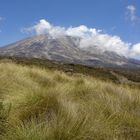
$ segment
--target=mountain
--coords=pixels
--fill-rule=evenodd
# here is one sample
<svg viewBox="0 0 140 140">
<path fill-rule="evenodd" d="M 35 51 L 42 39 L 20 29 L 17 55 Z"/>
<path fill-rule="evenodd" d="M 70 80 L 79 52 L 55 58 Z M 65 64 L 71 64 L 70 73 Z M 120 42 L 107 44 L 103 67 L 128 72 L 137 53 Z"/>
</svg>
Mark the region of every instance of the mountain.
<svg viewBox="0 0 140 140">
<path fill-rule="evenodd" d="M 64 63 L 70 63 L 86 65 L 90 66 L 109 67 L 113 67 L 140 68 L 140 61 L 132 59 L 127 59 L 126 57 L 118 55 L 117 53 L 108 51 L 103 52 L 99 50 L 97 46 L 92 47 L 92 50 L 89 46 L 86 50 L 79 47 L 80 39 L 80 38 L 68 36 L 62 36 L 55 38 L 54 38 L 49 35 L 39 35 L 37 36 L 31 37 L 14 43 L 0 48 L 0 55 L 3 56 L 14 56 L 18 57 L 35 58 L 39 58 L 53 60 L 60 61 Z"/>
</svg>

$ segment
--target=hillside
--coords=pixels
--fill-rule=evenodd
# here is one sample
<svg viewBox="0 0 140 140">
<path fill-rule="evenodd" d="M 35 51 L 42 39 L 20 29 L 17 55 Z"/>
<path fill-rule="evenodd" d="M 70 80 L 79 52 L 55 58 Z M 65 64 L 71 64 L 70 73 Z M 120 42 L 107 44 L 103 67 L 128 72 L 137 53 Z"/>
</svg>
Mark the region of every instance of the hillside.
<svg viewBox="0 0 140 140">
<path fill-rule="evenodd" d="M 127 84 L 116 83 L 109 79 L 101 79 L 99 75 L 99 78 L 91 73 L 94 69 L 82 66 L 66 65 L 60 65 L 57 69 L 57 63 L 48 61 L 45 61 L 46 65 L 42 65 L 43 61 L 35 60 L 30 61 L 26 59 L 17 59 L 14 58 L 10 59 L 2 59 L 0 62 L 0 139 L 5 140 L 77 140 L 121 140 L 125 139 L 130 140 L 139 140 L 140 136 L 140 90 L 138 86 L 132 87 L 131 85 Z M 83 71 L 89 70 L 90 75 Z M 81 72 L 77 72 L 82 68 Z M 70 69 L 71 66 L 74 69 Z M 64 71 L 68 68 L 68 71 Z"/>
<path fill-rule="evenodd" d="M 79 74 L 83 74 L 89 76 L 95 77 L 102 80 L 106 81 L 110 81 L 116 83 L 121 83 L 133 86 L 138 86 L 139 88 L 140 82 L 140 73 L 139 69 L 132 69 L 116 68 L 112 68 L 94 67 L 83 65 L 59 62 L 58 61 L 54 61 L 46 59 L 31 58 L 15 57 L 9 57 L 3 56 L 5 57 L 0 56 L 0 61 L 3 62 L 7 62 L 11 61 L 17 64 L 25 65 L 30 66 L 36 66 L 40 68 L 46 68 L 52 70 L 57 70 L 62 71 L 66 73 L 71 75 L 75 73 Z"/>
<path fill-rule="evenodd" d="M 53 37 L 48 34 L 44 34 L 46 35 L 40 35 L 28 38 L 22 40 L 6 46 L 0 48 L 0 55 L 5 56 L 21 57 L 28 58 L 34 58 L 45 59 L 54 60 L 59 62 L 75 64 L 80 64 L 88 66 L 111 68 L 113 67 L 118 68 L 128 68 L 130 69 L 135 68 L 133 69 L 139 68 L 140 70 L 140 61 L 127 58 L 114 52 L 110 51 L 104 51 L 97 46 L 93 44 L 91 45 L 93 46 L 86 46 L 86 50 L 80 46 L 81 38 L 69 36 L 59 36 L 56 38 Z"/>
</svg>

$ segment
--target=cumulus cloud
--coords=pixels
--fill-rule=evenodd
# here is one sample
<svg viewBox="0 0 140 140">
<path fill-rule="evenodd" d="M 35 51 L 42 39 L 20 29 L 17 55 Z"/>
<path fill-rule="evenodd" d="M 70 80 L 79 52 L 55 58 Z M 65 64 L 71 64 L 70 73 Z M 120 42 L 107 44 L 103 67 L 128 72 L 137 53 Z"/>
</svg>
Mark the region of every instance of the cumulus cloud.
<svg viewBox="0 0 140 140">
<path fill-rule="evenodd" d="M 127 19 L 131 21 L 133 23 L 137 22 L 139 19 L 139 18 L 136 14 L 136 7 L 133 5 L 129 5 L 126 7 L 127 11 Z"/>
<path fill-rule="evenodd" d="M 47 34 L 47 33 L 54 37 L 57 36 L 64 35 L 65 31 L 65 28 L 57 26 L 54 27 L 54 26 L 45 20 L 43 19 L 41 19 L 37 24 L 33 26 L 28 28 L 24 28 L 21 30 L 22 32 L 31 33 L 35 32 L 37 35 L 43 34 Z"/>
<path fill-rule="evenodd" d="M 23 32 L 36 33 L 37 35 L 44 34 L 49 34 L 51 37 L 56 38 L 62 36 L 69 36 L 76 37 L 80 38 L 79 47 L 80 48 L 85 50 L 89 50 L 90 48 L 90 51 L 94 50 L 95 47 L 103 52 L 106 51 L 111 51 L 115 52 L 120 55 L 122 55 L 128 57 L 135 57 L 140 56 L 140 43 L 132 45 L 132 44 L 122 41 L 120 37 L 118 36 L 113 36 L 102 32 L 102 30 L 99 30 L 95 28 L 88 28 L 87 26 L 83 25 L 81 25 L 77 27 L 69 27 L 67 28 L 59 26 L 55 26 L 44 19 L 41 20 L 33 26 L 31 27 L 22 29 Z"/>
<path fill-rule="evenodd" d="M 140 56 L 140 43 L 133 45 L 132 50 L 132 55 L 135 56 Z"/>
</svg>

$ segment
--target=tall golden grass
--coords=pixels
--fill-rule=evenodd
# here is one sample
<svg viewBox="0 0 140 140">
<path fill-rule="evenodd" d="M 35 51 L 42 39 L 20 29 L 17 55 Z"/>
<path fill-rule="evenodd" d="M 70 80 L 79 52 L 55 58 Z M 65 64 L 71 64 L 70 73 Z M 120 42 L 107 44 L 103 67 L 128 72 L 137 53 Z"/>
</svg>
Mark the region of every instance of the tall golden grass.
<svg viewBox="0 0 140 140">
<path fill-rule="evenodd" d="M 139 89 L 135 89 L 128 86 L 125 86 L 99 80 L 97 78 L 74 74 L 70 76 L 60 71 L 52 71 L 45 69 L 38 68 L 34 66 L 31 67 L 18 65 L 11 62 L 1 62 L 0 65 L 0 139 L 5 140 L 140 140 L 140 93 Z"/>
</svg>

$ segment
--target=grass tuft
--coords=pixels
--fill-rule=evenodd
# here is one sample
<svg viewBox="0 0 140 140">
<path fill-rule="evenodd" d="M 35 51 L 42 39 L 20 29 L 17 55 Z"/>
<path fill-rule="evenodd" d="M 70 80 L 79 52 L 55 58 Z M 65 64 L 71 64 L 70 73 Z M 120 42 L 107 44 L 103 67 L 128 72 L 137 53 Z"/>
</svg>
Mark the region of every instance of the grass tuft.
<svg viewBox="0 0 140 140">
<path fill-rule="evenodd" d="M 32 67 L 19 65 L 12 62 L 5 61 L 0 63 L 0 100 L 1 98 L 0 107 L 0 139 L 5 140 L 114 140 L 112 139 L 121 140 L 125 139 L 130 140 L 139 140 L 140 136 L 140 92 L 139 88 L 132 88 L 127 85 L 116 84 L 108 81 L 103 81 L 92 77 L 79 74 L 69 75 L 60 71 L 44 69 L 33 66 Z"/>
</svg>

